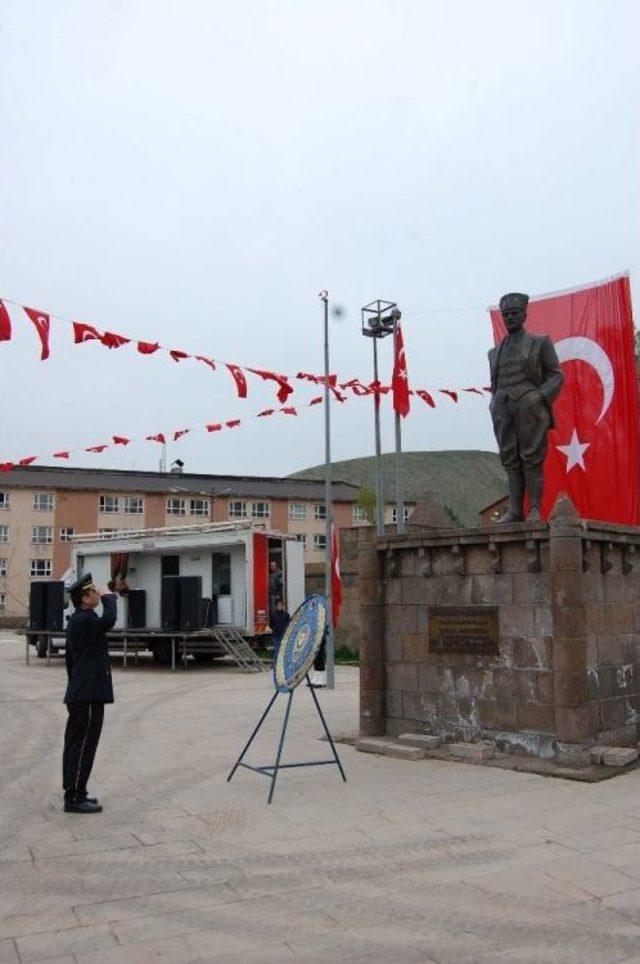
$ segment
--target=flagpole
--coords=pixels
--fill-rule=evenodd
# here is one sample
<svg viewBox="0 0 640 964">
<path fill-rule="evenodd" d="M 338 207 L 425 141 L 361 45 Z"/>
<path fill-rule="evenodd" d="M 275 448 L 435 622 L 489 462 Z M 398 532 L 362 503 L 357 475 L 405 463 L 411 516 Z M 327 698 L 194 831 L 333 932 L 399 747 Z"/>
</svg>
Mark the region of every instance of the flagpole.
<svg viewBox="0 0 640 964">
<path fill-rule="evenodd" d="M 325 582 L 326 620 L 326 688 L 334 689 L 334 673 L 335 655 L 333 625 L 332 584 L 332 476 L 331 453 L 330 416 L 330 391 L 329 387 L 330 369 L 329 346 L 328 307 L 328 292 L 323 290 L 319 295 L 323 304 L 325 389 L 324 394 L 325 424 Z"/>
<path fill-rule="evenodd" d="M 397 409 L 395 412 L 395 467 L 396 473 L 396 528 L 397 534 L 404 534 L 406 530 L 404 516 L 404 484 L 402 460 L 401 417 Z M 398 324 L 400 312 L 392 312 L 393 321 L 394 364 L 397 357 Z"/>
<path fill-rule="evenodd" d="M 381 458 L 380 400 L 380 395 L 377 390 L 374 394 L 374 423 L 375 445 L 375 474 L 376 496 L 376 529 L 379 536 L 384 535 L 384 488 Z M 373 337 L 373 346 L 374 382 L 377 389 L 379 386 L 377 338 Z"/>
</svg>

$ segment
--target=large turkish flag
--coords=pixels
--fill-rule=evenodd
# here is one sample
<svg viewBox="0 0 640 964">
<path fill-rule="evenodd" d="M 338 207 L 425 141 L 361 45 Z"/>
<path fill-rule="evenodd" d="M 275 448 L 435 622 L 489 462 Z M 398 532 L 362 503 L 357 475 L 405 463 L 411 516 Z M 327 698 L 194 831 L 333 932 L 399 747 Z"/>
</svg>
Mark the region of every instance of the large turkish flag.
<svg viewBox="0 0 640 964">
<path fill-rule="evenodd" d="M 582 518 L 627 524 L 638 524 L 640 476 L 637 378 L 634 351 L 634 335 L 629 278 L 625 275 L 609 281 L 555 295 L 532 299 L 529 303 L 526 327 L 532 333 L 550 335 L 567 379 L 554 407 L 556 427 L 549 434 L 549 449 L 545 464 L 545 481 L 542 511 L 546 519 L 559 493 L 567 492 Z M 495 342 L 499 343 L 506 333 L 499 310 L 495 308 L 490 310 Z"/>
</svg>

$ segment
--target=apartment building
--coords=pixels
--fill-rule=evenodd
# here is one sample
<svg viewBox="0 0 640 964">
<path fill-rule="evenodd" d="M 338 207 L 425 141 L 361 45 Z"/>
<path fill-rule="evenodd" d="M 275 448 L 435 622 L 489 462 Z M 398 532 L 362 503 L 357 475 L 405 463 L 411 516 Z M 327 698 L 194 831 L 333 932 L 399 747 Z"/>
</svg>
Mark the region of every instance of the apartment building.
<svg viewBox="0 0 640 964">
<path fill-rule="evenodd" d="M 288 478 L 225 476 L 201 474 L 145 472 L 32 466 L 13 470 L 0 479 L 0 618 L 6 621 L 24 618 L 27 612 L 30 582 L 35 579 L 60 579 L 70 563 L 72 538 L 79 533 L 135 529 L 238 519 L 262 520 L 273 530 L 294 533 L 305 546 L 305 562 L 310 564 L 323 562 L 325 545 L 324 483 Z M 357 504 L 358 486 L 338 482 L 333 485 L 335 527 L 368 525 L 362 507 Z"/>
</svg>

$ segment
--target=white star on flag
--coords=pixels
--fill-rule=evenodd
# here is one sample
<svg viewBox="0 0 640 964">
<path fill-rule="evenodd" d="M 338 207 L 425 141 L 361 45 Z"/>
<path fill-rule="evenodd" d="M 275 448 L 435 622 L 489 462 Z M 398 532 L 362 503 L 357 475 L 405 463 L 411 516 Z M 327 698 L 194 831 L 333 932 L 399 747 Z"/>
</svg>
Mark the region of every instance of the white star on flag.
<svg viewBox="0 0 640 964">
<path fill-rule="evenodd" d="M 559 445 L 555 447 L 567 457 L 566 469 L 567 475 L 574 467 L 578 466 L 584 471 L 586 471 L 584 461 L 584 452 L 590 447 L 590 443 L 580 443 L 577 433 L 574 427 L 571 439 L 568 445 Z"/>
</svg>

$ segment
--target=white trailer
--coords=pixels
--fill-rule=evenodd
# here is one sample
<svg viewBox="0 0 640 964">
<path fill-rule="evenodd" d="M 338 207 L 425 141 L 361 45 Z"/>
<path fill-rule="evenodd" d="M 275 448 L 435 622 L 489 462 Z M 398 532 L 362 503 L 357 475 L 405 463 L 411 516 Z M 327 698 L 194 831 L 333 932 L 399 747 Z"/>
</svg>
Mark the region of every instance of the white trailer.
<svg viewBox="0 0 640 964">
<path fill-rule="evenodd" d="M 268 530 L 264 524 L 251 521 L 239 521 L 78 535 L 73 539 L 72 563 L 64 578 L 66 585 L 89 571 L 98 585 L 107 585 L 116 570 L 126 569 L 126 581 L 130 590 L 143 589 L 146 594 L 146 630 L 162 630 L 162 582 L 164 576 L 197 576 L 201 578 L 202 598 L 214 601 L 215 625 L 233 627 L 247 637 L 259 636 L 268 630 L 270 602 L 269 562 L 276 561 L 282 586 L 278 593 L 283 598 L 287 609 L 292 613 L 304 600 L 304 572 L 303 543 L 288 534 Z M 127 595 L 118 597 L 118 620 L 114 629 L 125 630 L 131 623 Z"/>
</svg>

